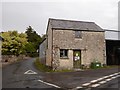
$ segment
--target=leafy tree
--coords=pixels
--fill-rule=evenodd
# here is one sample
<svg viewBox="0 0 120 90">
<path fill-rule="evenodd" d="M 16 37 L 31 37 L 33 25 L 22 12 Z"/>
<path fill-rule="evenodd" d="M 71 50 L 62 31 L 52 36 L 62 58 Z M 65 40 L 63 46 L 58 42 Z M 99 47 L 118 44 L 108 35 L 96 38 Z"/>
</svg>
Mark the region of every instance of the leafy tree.
<svg viewBox="0 0 120 90">
<path fill-rule="evenodd" d="M 36 52 L 35 48 L 34 47 L 33 43 L 29 42 L 28 44 L 27 42 L 25 49 L 27 54 L 29 54 L 29 55 Z"/>
<path fill-rule="evenodd" d="M 7 32 L 2 32 L 2 36 L 4 40 L 2 44 L 2 54 L 6 54 L 9 55 L 7 54 L 12 55 L 18 55 L 23 54 L 27 51 L 25 51 L 25 46 L 28 42 L 27 41 L 27 35 L 24 33 L 19 33 L 16 31 L 9 31 Z"/>
<path fill-rule="evenodd" d="M 39 49 L 39 45 L 42 39 L 41 36 L 36 33 L 36 31 L 34 31 L 34 30 L 30 25 L 28 28 L 27 26 L 26 32 L 24 33 L 26 33 L 28 37 L 26 38 L 28 38 L 28 42 L 32 42 L 31 43 L 34 47 L 36 51 L 36 54 L 38 49 Z"/>
</svg>

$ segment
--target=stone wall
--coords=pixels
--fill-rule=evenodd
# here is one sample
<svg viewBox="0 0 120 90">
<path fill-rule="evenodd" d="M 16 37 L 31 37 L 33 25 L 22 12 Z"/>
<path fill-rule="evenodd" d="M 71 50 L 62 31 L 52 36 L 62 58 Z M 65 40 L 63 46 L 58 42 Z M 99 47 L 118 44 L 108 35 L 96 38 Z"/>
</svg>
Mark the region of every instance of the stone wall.
<svg viewBox="0 0 120 90">
<path fill-rule="evenodd" d="M 52 52 L 54 59 L 53 57 L 52 64 L 53 70 L 55 70 L 59 69 L 60 64 L 59 57 L 59 48 L 57 47 L 53 47 L 53 51 L 52 49 L 53 53 Z"/>
<path fill-rule="evenodd" d="M 60 64 L 59 69 L 73 69 L 73 50 L 68 50 L 68 56 L 69 58 L 68 59 L 64 59 L 60 58 L 59 59 Z"/>
<path fill-rule="evenodd" d="M 2 60 L 1 61 L 3 65 L 10 64 L 20 60 L 24 60 L 30 58 L 25 56 L 26 55 L 19 55 L 18 57 L 13 55 L 2 55 Z"/>
<path fill-rule="evenodd" d="M 60 49 L 66 49 L 70 50 L 79 49 L 81 50 L 81 63 L 85 65 L 88 65 L 89 66 L 92 61 L 96 60 L 102 63 L 102 64 L 106 64 L 106 58 L 105 60 L 106 56 L 105 41 L 105 37 L 104 32 L 100 32 L 88 31 L 82 31 L 82 38 L 75 38 L 75 31 L 71 30 L 53 30 L 53 46 L 55 46 L 59 48 Z M 60 66 L 64 65 L 64 61 L 63 64 L 61 62 Z M 69 64 L 71 65 L 71 61 Z M 61 61 L 60 58 L 59 60 Z M 73 56 L 72 54 L 71 56 Z"/>
<path fill-rule="evenodd" d="M 46 65 L 48 66 L 52 66 L 52 31 L 50 23 L 48 26 L 47 34 L 46 32 L 47 36 L 47 42 L 48 46 L 46 52 Z"/>
</svg>

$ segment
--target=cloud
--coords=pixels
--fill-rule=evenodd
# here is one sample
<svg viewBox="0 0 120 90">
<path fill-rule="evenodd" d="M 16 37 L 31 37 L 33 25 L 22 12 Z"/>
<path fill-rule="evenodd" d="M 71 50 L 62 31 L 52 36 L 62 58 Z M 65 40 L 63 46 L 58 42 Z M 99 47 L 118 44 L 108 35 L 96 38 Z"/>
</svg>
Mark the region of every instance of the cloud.
<svg viewBox="0 0 120 90">
<path fill-rule="evenodd" d="M 17 29 L 17 30 L 22 32 L 25 31 L 26 27 L 30 25 L 40 34 L 42 34 L 46 32 L 47 22 L 49 17 L 56 18 L 64 19 L 88 21 L 93 21 L 99 25 L 103 28 L 112 29 L 117 29 L 118 27 L 118 21 L 117 23 L 118 18 L 117 15 L 118 11 L 117 2 L 118 0 L 80 0 L 59 0 L 56 1 L 52 0 L 44 2 L 40 1 L 41 2 L 36 2 L 36 0 L 33 1 L 35 2 L 31 2 L 34 0 L 29 0 L 29 2 L 7 2 L 7 0 L 4 0 L 3 5 L 3 26 L 4 30 Z M 10 0 L 13 1 L 15 0 Z M 23 0 L 25 1 L 27 0 Z"/>
</svg>

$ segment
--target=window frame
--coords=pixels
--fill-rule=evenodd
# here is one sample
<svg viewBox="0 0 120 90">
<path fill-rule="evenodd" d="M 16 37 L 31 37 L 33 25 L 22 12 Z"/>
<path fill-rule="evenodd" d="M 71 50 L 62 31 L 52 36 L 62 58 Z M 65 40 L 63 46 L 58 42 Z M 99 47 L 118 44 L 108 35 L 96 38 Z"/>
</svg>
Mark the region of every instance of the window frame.
<svg viewBox="0 0 120 90">
<path fill-rule="evenodd" d="M 75 38 L 82 38 L 82 31 L 75 30 Z"/>
<path fill-rule="evenodd" d="M 60 58 L 64 59 L 68 59 L 68 49 L 60 49 Z M 61 56 L 61 54 L 62 54 L 62 55 Z"/>
</svg>

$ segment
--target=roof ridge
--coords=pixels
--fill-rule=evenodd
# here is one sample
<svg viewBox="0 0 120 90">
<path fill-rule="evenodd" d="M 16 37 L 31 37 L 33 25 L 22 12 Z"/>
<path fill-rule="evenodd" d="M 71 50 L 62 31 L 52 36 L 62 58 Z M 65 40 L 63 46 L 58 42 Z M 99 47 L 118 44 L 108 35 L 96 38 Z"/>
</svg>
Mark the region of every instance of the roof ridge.
<svg viewBox="0 0 120 90">
<path fill-rule="evenodd" d="M 49 20 L 53 20 L 60 21 L 67 21 L 72 22 L 76 22 L 89 23 L 96 23 L 94 22 L 83 21 L 71 20 L 66 19 L 68 20 L 65 19 L 61 19 L 49 18 Z"/>
<path fill-rule="evenodd" d="M 76 30 L 74 29 L 78 30 L 76 29 L 83 30 L 88 30 L 99 31 L 103 31 L 103 29 L 94 22 L 78 21 L 72 20 L 61 19 L 57 19 L 49 18 L 49 23 L 53 29 L 54 28 L 58 29 L 56 28 L 61 29 L 73 29 Z"/>
</svg>

